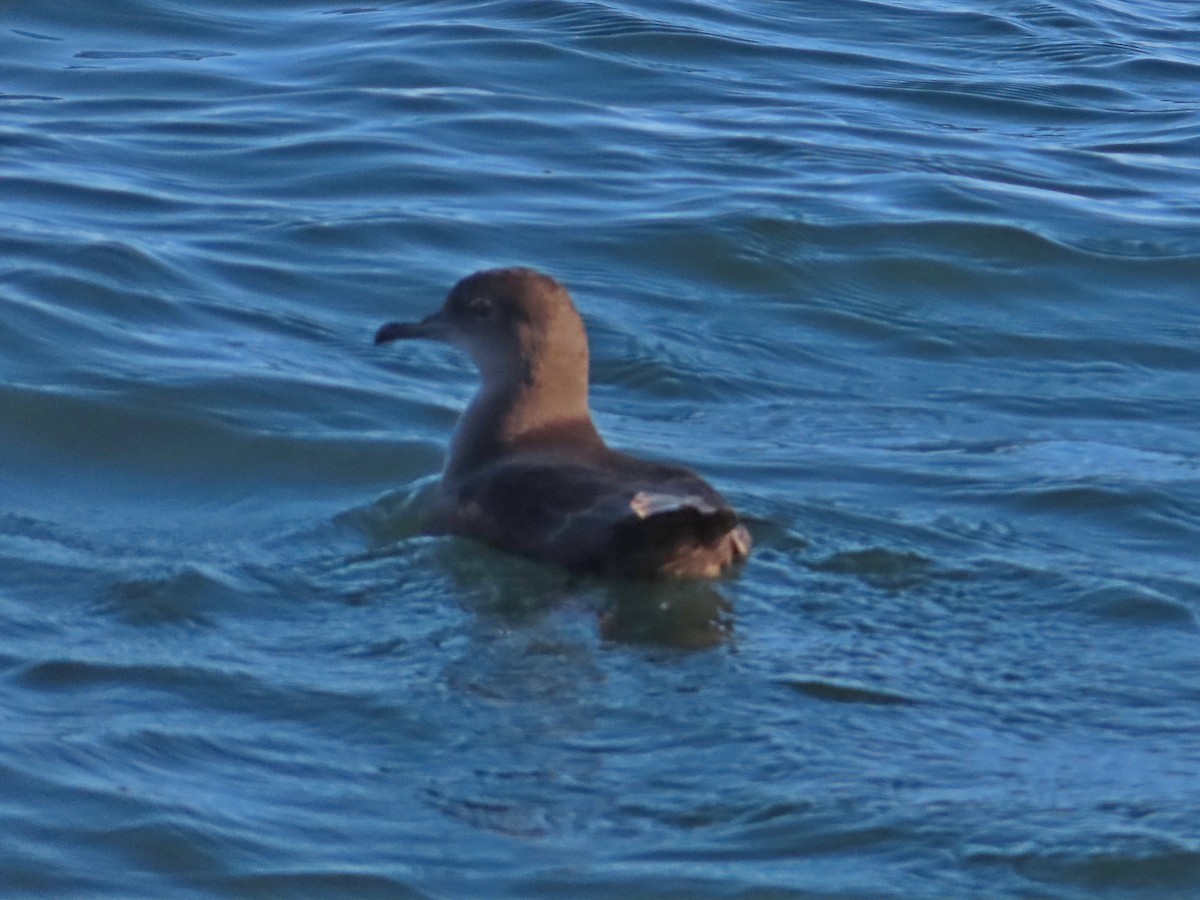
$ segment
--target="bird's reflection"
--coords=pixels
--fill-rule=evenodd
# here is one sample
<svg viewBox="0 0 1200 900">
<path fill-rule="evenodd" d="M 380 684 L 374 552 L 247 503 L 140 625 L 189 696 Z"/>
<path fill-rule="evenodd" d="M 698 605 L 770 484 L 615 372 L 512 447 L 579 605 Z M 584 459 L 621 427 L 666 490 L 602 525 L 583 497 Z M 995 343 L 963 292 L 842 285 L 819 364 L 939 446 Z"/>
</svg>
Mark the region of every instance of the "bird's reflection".
<svg viewBox="0 0 1200 900">
<path fill-rule="evenodd" d="M 605 640 L 628 642 L 648 642 L 686 649 L 703 649 L 717 645 L 729 638 L 733 631 L 732 603 L 709 583 L 695 582 L 649 583 L 645 584 L 631 582 L 608 585 L 606 589 L 608 604 L 599 621 L 601 635 Z"/>
<path fill-rule="evenodd" d="M 519 559 L 470 541 L 448 539 L 442 549 L 441 558 L 467 603 L 481 612 L 518 622 L 541 616 L 575 600 L 596 611 L 599 637 L 604 641 L 653 643 L 685 649 L 702 649 L 719 645 L 731 636 L 733 629 L 733 605 L 711 582 L 666 580 L 662 581 L 633 581 L 596 579 L 571 575 L 555 568 Z"/>
</svg>

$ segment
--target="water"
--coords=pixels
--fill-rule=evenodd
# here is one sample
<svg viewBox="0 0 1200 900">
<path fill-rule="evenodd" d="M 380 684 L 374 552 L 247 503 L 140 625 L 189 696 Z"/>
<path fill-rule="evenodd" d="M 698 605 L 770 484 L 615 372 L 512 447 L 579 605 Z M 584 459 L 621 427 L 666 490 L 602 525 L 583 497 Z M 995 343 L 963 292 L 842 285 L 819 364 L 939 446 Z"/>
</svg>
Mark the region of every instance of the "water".
<svg viewBox="0 0 1200 900">
<path fill-rule="evenodd" d="M 1188 3 L 1012 0 L 973 8 L 952 2 L 670 2 L 183 3 L 82 2 L 9 8 L 0 37 L 0 567 L 0 893 L 7 897 L 513 897 L 1164 898 L 1200 896 L 1200 561 L 1200 316 L 1200 17 Z M 413 511 L 475 381 L 463 359 L 438 346 L 371 347 L 377 325 L 430 312 L 456 278 L 481 267 L 518 262 L 549 270 L 572 288 L 592 331 L 596 418 L 613 444 L 691 463 L 747 513 L 757 555 L 719 595 L 585 583 L 460 542 L 419 536 Z"/>
</svg>

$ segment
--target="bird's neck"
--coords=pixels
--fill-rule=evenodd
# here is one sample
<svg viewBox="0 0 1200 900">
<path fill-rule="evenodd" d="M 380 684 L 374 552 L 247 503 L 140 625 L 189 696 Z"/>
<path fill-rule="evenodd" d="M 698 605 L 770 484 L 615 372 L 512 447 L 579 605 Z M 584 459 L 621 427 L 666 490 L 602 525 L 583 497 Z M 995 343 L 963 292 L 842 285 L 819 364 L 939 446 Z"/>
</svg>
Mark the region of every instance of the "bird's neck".
<svg viewBox="0 0 1200 900">
<path fill-rule="evenodd" d="M 462 416 L 451 449 L 444 476 L 451 481 L 466 477 L 481 467 L 513 453 L 564 450 L 585 455 L 604 449 L 604 444 L 592 421 L 589 407 L 587 362 L 576 359 L 550 360 L 518 372 L 485 374 L 485 382 Z"/>
</svg>

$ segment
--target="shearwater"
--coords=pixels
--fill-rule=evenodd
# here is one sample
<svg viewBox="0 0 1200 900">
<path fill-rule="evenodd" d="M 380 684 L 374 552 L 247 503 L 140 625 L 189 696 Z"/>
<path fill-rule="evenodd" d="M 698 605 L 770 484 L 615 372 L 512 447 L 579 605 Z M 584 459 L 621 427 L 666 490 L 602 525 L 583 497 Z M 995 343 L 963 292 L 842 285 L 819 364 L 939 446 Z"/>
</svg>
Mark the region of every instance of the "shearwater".
<svg viewBox="0 0 1200 900">
<path fill-rule="evenodd" d="M 375 344 L 421 337 L 448 342 L 468 353 L 481 374 L 483 384 L 459 421 L 427 525 L 427 531 L 468 536 L 509 552 L 558 564 L 575 571 L 630 578 L 715 578 L 747 557 L 751 543 L 748 531 L 722 496 L 694 472 L 678 465 L 642 459 L 609 448 L 594 425 L 588 404 L 589 358 L 586 328 L 566 289 L 553 278 L 524 267 L 480 271 L 457 282 L 440 310 L 416 323 L 391 322 L 376 332 Z"/>
</svg>

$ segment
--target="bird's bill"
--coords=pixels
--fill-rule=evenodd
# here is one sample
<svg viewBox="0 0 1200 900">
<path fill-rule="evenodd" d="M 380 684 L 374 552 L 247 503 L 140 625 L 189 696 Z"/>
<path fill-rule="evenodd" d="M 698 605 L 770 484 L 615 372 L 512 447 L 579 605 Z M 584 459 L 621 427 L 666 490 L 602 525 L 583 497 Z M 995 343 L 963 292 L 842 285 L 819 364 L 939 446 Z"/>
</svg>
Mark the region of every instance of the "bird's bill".
<svg viewBox="0 0 1200 900">
<path fill-rule="evenodd" d="M 379 328 L 375 335 L 374 342 L 377 345 L 405 339 L 423 339 L 444 340 L 448 339 L 448 325 L 443 314 L 439 311 L 417 322 L 390 322 Z"/>
</svg>

